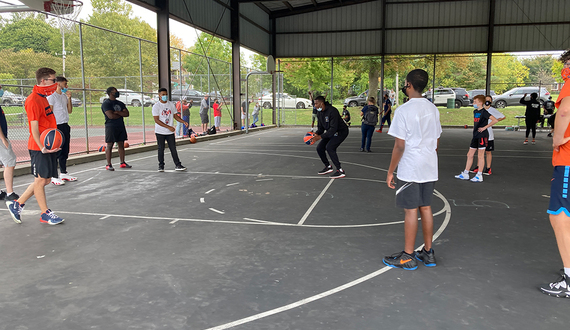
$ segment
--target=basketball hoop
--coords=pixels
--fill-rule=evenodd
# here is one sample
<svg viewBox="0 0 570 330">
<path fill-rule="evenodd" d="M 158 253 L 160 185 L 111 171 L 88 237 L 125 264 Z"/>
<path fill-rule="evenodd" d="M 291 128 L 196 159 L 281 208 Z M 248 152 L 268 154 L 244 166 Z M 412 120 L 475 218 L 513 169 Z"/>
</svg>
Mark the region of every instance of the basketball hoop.
<svg viewBox="0 0 570 330">
<path fill-rule="evenodd" d="M 44 1 L 44 10 L 51 13 L 55 14 L 58 18 L 59 26 L 61 33 L 63 34 L 67 31 L 71 31 L 75 25 L 75 20 L 82 9 L 83 3 L 77 0 L 51 0 L 47 1 Z"/>
</svg>

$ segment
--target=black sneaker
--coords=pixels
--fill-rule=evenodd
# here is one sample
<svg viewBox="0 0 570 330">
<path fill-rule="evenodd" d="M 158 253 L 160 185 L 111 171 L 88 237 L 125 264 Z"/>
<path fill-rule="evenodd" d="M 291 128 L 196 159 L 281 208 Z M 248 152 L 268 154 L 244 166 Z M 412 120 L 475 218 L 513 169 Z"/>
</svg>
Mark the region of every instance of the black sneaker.
<svg viewBox="0 0 570 330">
<path fill-rule="evenodd" d="M 158 172 L 164 172 L 164 166 L 159 166 L 158 168 Z"/>
<path fill-rule="evenodd" d="M 341 170 L 338 170 L 333 174 L 329 177 L 332 179 L 342 178 L 345 177 L 345 173 L 344 170 L 340 169 Z"/>
<path fill-rule="evenodd" d="M 360 148 L 360 152 L 364 152 L 364 148 Z"/>
<path fill-rule="evenodd" d="M 318 172 L 319 175 L 323 175 L 333 172 L 333 169 L 331 165 L 326 166 L 323 170 L 322 170 Z"/>
<path fill-rule="evenodd" d="M 486 168 L 483 170 L 483 174 L 486 175 L 491 175 L 492 173 L 491 168 Z"/>
<path fill-rule="evenodd" d="M 6 196 L 5 200 L 8 201 L 13 201 L 17 200 L 20 196 L 14 192 L 13 193 Z"/>
<path fill-rule="evenodd" d="M 560 277 L 554 282 L 544 285 L 540 287 L 540 291 L 545 294 L 556 297 L 561 298 L 570 298 L 570 278 L 565 274 L 562 268 Z"/>
<path fill-rule="evenodd" d="M 187 168 L 181 165 L 177 165 L 175 168 L 175 171 L 186 171 L 187 169 Z"/>
<path fill-rule="evenodd" d="M 120 168 L 131 168 L 133 167 L 125 162 L 124 162 L 120 164 Z"/>
<path fill-rule="evenodd" d="M 5 199 L 7 195 L 5 191 L 1 190 L 0 193 L 0 200 L 5 200 Z"/>
<path fill-rule="evenodd" d="M 416 251 L 415 254 L 415 258 L 420 261 L 424 263 L 425 266 L 430 267 L 435 267 L 436 265 L 436 261 L 433 248 L 432 250 L 431 248 L 429 252 L 424 249 L 426 248 L 422 248 L 420 251 Z"/>
<path fill-rule="evenodd" d="M 418 266 L 415 257 L 409 254 L 404 251 L 392 255 L 384 257 L 383 262 L 386 265 L 393 268 L 402 268 L 406 270 L 415 270 Z"/>
<path fill-rule="evenodd" d="M 369 149 L 366 151 L 369 153 L 373 152 Z"/>
</svg>

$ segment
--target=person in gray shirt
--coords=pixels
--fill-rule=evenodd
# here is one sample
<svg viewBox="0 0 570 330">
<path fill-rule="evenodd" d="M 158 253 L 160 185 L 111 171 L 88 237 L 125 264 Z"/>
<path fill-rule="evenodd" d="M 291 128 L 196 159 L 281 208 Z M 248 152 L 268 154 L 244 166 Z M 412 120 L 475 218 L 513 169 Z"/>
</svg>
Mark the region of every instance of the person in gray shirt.
<svg viewBox="0 0 570 330">
<path fill-rule="evenodd" d="M 207 132 L 209 122 L 208 111 L 210 106 L 209 103 L 209 95 L 207 94 L 203 96 L 205 98 L 201 101 L 200 108 L 199 112 L 201 120 L 203 133 Z"/>
</svg>

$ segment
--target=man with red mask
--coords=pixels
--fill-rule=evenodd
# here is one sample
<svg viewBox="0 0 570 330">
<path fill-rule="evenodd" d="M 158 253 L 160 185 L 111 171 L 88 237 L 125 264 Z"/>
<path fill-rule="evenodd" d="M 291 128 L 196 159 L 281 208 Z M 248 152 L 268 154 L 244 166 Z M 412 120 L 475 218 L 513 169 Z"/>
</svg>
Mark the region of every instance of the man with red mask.
<svg viewBox="0 0 570 330">
<path fill-rule="evenodd" d="M 553 137 L 553 153 L 552 162 L 554 169 L 551 186 L 550 202 L 547 213 L 549 214 L 550 222 L 554 232 L 564 268 L 561 272 L 560 276 L 555 282 L 549 283 L 540 287 L 541 292 L 552 296 L 564 298 L 570 298 L 570 200 L 568 197 L 568 185 L 570 177 L 570 137 L 570 50 L 568 50 L 561 55 L 560 59 L 563 64 L 563 69 L 561 73 L 565 83 L 555 104 L 558 109 L 555 121 Z"/>
<path fill-rule="evenodd" d="M 21 216 L 25 203 L 30 197 L 35 196 L 41 211 L 40 222 L 51 225 L 55 225 L 63 223 L 64 219 L 58 216 L 48 208 L 45 193 L 45 186 L 51 182 L 51 177 L 58 177 L 57 162 L 57 153 L 60 149 L 47 150 L 40 140 L 41 133 L 47 129 L 53 129 L 57 128 L 56 120 L 48 101 L 47 97 L 55 92 L 57 88 L 55 76 L 56 72 L 52 69 L 48 68 L 41 68 L 36 71 L 37 86 L 35 85 L 32 92 L 26 100 L 25 106 L 30 134 L 28 142 L 28 147 L 31 160 L 31 167 L 32 173 L 35 177 L 34 181 L 17 200 L 6 202 L 11 215 L 16 223 L 21 223 Z"/>
</svg>

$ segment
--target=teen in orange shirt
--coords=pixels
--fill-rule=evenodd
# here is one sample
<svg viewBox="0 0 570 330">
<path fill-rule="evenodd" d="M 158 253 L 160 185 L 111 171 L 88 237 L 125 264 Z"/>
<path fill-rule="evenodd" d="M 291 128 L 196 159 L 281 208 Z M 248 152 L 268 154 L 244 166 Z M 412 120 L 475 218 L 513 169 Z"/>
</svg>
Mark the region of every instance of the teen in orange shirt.
<svg viewBox="0 0 570 330">
<path fill-rule="evenodd" d="M 553 137 L 553 154 L 552 161 L 554 168 L 553 177 L 551 181 L 551 194 L 549 207 L 547 212 L 556 237 L 557 243 L 564 267 L 564 272 L 555 282 L 549 283 L 540 287 L 541 292 L 552 296 L 570 298 L 570 200 L 568 196 L 570 173 L 570 125 L 570 50 L 568 50 L 559 57 L 564 65 L 561 75 L 565 81 L 564 86 L 559 96 L 555 105 L 558 109 L 555 121 Z"/>
<path fill-rule="evenodd" d="M 34 181 L 26 190 L 18 200 L 5 202 L 13 218 L 16 223 L 21 223 L 21 213 L 27 200 L 34 195 L 42 212 L 39 222 L 55 225 L 63 223 L 64 219 L 58 216 L 48 208 L 45 193 L 45 186 L 51 182 L 51 177 L 58 177 L 57 162 L 57 153 L 60 149 L 47 150 L 40 141 L 40 135 L 44 130 L 57 127 L 56 119 L 46 98 L 57 90 L 57 86 L 55 76 L 56 72 L 52 69 L 48 68 L 41 68 L 36 71 L 37 84 L 33 89 L 32 93 L 27 98 L 25 104 L 25 108 L 28 119 L 30 135 L 28 142 L 28 147 L 31 159 L 31 165 L 32 173 L 35 177 Z"/>
</svg>

